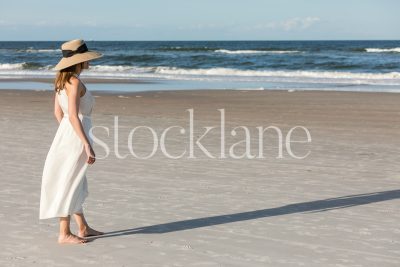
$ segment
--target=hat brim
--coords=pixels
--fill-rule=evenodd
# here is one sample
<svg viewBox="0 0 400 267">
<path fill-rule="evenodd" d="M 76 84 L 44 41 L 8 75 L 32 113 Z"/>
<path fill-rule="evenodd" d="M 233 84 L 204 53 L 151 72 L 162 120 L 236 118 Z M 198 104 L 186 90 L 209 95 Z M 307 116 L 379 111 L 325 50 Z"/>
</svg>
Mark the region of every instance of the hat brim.
<svg viewBox="0 0 400 267">
<path fill-rule="evenodd" d="M 89 51 L 82 53 L 73 55 L 73 56 L 66 58 L 64 56 L 54 68 L 54 70 L 61 70 L 74 65 L 80 63 L 91 60 L 99 58 L 103 56 L 101 53 L 93 51 Z"/>
</svg>

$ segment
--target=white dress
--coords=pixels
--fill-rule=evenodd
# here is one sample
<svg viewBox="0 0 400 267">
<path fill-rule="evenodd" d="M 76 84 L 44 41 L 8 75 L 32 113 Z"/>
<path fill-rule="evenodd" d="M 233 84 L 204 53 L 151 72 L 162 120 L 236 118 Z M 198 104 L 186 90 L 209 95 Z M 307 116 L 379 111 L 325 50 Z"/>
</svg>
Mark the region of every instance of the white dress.
<svg viewBox="0 0 400 267">
<path fill-rule="evenodd" d="M 78 136 L 68 118 L 68 97 L 64 88 L 57 94 L 57 98 L 64 114 L 47 155 L 44 166 L 42 178 L 40 204 L 40 210 L 39 219 L 45 219 L 57 217 L 65 217 L 77 213 L 83 212 L 82 204 L 88 195 L 88 189 L 86 173 L 88 167 L 87 158 L 83 143 Z M 78 116 L 82 123 L 83 128 L 91 144 L 94 144 L 89 132 L 92 126 L 91 115 L 95 100 L 91 93 L 86 88 L 86 92 L 80 99 Z"/>
</svg>

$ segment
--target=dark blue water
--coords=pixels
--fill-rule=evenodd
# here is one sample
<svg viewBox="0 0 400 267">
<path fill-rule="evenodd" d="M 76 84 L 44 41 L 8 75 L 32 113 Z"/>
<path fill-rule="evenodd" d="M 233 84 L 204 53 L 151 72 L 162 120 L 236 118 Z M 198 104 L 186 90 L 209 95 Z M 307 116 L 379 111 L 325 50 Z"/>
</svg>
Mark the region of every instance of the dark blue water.
<svg viewBox="0 0 400 267">
<path fill-rule="evenodd" d="M 122 41 L 90 41 L 86 43 L 89 48 L 103 53 L 104 57 L 92 62 L 90 70 L 84 75 L 100 78 L 145 79 L 215 82 L 247 83 L 259 86 L 274 84 L 333 84 L 387 86 L 400 86 L 400 41 L 180 41 Z M 57 63 L 61 57 L 60 47 L 63 42 L 0 42 L 0 78 L 21 77 L 53 77 L 55 73 L 52 69 Z"/>
</svg>

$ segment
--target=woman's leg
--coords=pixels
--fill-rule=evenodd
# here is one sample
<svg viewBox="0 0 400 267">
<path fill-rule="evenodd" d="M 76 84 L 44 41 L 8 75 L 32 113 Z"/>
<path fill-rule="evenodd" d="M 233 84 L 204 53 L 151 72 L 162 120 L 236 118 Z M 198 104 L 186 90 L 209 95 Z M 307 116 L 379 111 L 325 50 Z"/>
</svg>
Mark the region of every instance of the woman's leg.
<svg viewBox="0 0 400 267">
<path fill-rule="evenodd" d="M 58 241 L 60 244 L 69 243 L 77 244 L 81 243 L 85 243 L 87 242 L 85 239 L 72 234 L 70 230 L 70 216 L 66 216 L 68 217 L 60 217 L 60 228 Z"/>
<path fill-rule="evenodd" d="M 84 216 L 83 212 L 79 212 L 74 214 L 74 217 L 78 226 L 79 230 L 78 236 L 83 238 L 84 237 L 95 236 L 104 234 L 104 232 L 97 231 L 91 228 L 88 224 Z"/>
</svg>

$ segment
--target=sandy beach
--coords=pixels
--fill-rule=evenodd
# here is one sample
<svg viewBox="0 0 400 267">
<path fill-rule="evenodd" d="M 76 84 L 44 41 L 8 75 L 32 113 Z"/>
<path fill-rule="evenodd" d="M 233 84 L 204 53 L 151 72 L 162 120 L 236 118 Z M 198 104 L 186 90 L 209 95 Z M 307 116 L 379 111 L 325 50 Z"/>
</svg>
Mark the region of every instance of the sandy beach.
<svg viewBox="0 0 400 267">
<path fill-rule="evenodd" d="M 319 266 L 400 266 L 400 189 L 399 185 L 400 173 L 399 155 L 400 139 L 400 93 L 374 93 L 303 91 L 228 90 L 164 91 L 115 94 L 93 91 L 96 101 L 92 117 L 93 125 L 109 128 L 109 136 L 103 128 L 97 127 L 93 133 L 111 148 L 109 155 L 103 159 L 98 159 L 88 170 L 89 195 L 84 206 L 88 222 L 96 229 L 107 232 L 105 236 L 81 246 L 57 246 L 58 219 L 39 221 L 40 185 L 44 161 L 58 125 L 53 113 L 54 93 L 49 91 L 0 90 L 1 160 L 2 170 L 0 180 L 0 227 L 2 235 L 0 246 L 0 266 Z M 310 152 L 305 159 L 292 158 L 284 148 L 282 158 L 277 158 L 278 145 L 274 134 L 266 134 L 265 158 L 243 159 L 208 157 L 195 145 L 195 158 L 170 159 L 159 150 L 150 159 L 139 159 L 131 155 L 127 146 L 130 130 L 139 125 L 151 127 L 160 136 L 163 130 L 174 125 L 189 129 L 189 113 L 186 109 L 193 109 L 195 138 L 204 134 L 204 127 L 220 125 L 220 109 L 225 109 L 226 129 L 226 149 L 243 138 L 243 131 L 237 129 L 237 136 L 230 135 L 235 126 L 244 125 L 250 130 L 252 154 L 258 154 L 257 126 L 277 126 L 286 135 L 292 127 L 300 125 L 309 129 L 312 141 L 293 145 L 293 152 L 300 155 Z M 186 136 L 173 129 L 168 134 L 167 150 L 171 155 L 178 155 L 190 146 Z M 138 131 L 133 141 L 136 154 L 147 155 L 152 151 L 152 141 L 147 131 Z M 201 142 L 212 155 L 218 156 L 220 152 L 220 131 L 211 131 Z M 116 115 L 118 119 L 119 141 L 117 148 L 124 160 L 115 156 L 114 129 Z M 94 149 L 98 158 L 107 154 L 102 146 L 95 144 Z M 305 134 L 293 132 L 293 140 L 305 140 Z M 236 155 L 244 152 L 243 146 L 237 145 Z"/>
</svg>

